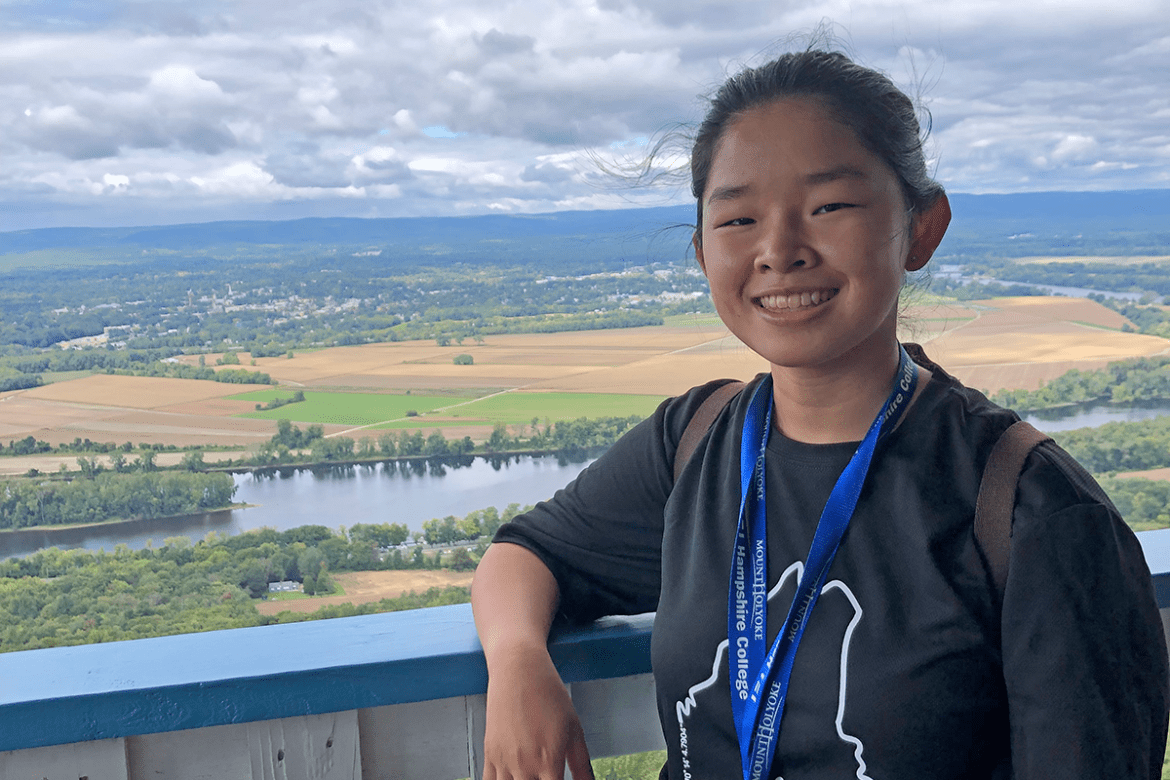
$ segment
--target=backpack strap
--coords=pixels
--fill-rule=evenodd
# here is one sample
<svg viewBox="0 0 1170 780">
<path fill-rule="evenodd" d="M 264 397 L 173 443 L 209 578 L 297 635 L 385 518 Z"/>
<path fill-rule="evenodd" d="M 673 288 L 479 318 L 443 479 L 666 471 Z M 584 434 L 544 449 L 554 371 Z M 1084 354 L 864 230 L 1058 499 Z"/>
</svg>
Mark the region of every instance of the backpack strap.
<svg viewBox="0 0 1170 780">
<path fill-rule="evenodd" d="M 1024 421 L 1018 421 L 1006 429 L 996 442 L 985 465 L 977 497 L 974 524 L 975 539 L 988 564 L 996 592 L 1002 600 L 1008 571 L 1012 519 L 1019 476 L 1029 453 L 1042 442 L 1051 441 L 1051 437 Z M 714 420 L 730 400 L 741 391 L 746 383 L 735 381 L 720 386 L 703 401 L 686 426 L 675 453 L 673 475 L 675 482 Z"/>
<path fill-rule="evenodd" d="M 987 562 L 998 598 L 1002 600 L 1008 572 L 1013 513 L 1018 482 L 1026 458 L 1035 447 L 1052 438 L 1023 421 L 1018 421 L 1006 429 L 994 445 L 984 469 L 977 497 L 974 524 L 975 539 Z"/>
<path fill-rule="evenodd" d="M 707 432 L 714 420 L 730 400 L 744 388 L 745 382 L 733 381 L 720 386 L 704 399 L 686 426 L 677 446 L 674 459 L 673 481 L 677 482 L 682 471 L 698 446 L 699 442 Z"/>
</svg>

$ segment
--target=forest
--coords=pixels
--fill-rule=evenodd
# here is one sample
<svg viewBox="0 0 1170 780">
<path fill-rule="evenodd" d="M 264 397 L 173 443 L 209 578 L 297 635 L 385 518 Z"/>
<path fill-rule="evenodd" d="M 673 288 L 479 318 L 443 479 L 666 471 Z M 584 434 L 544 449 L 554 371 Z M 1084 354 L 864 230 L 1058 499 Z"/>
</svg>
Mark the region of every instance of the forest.
<svg viewBox="0 0 1170 780">
<path fill-rule="evenodd" d="M 231 478 L 227 473 L 203 473 L 140 471 L 133 473 L 94 473 L 96 469 L 91 460 L 81 458 L 83 477 L 70 480 L 5 480 L 0 483 L 0 529 L 16 529 L 28 527 L 100 522 L 113 519 L 168 517 L 202 512 L 229 506 L 236 489 Z"/>
<path fill-rule="evenodd" d="M 231 536 L 212 534 L 193 545 L 185 536 L 165 540 L 161 546 L 132 551 L 121 545 L 112 553 L 50 548 L 25 557 L 0 562 L 0 652 L 344 616 L 465 602 L 469 596 L 466 588 L 436 589 L 370 604 L 331 606 L 310 614 L 284 612 L 272 617 L 261 616 L 254 607 L 255 600 L 266 596 L 268 583 L 289 580 L 302 581 L 307 592 L 328 593 L 332 587 L 330 573 L 395 569 L 471 569 L 497 527 L 525 509 L 514 503 L 501 512 L 492 506 L 460 518 L 434 520 L 426 541 L 438 540 L 450 525 L 462 538 L 481 541 L 477 548 L 429 549 L 422 544 L 404 545 L 408 532 L 404 524 L 359 524 L 337 531 L 321 526 L 304 526 L 281 532 L 266 528 Z"/>
<path fill-rule="evenodd" d="M 1153 357 L 1115 361 L 1102 369 L 1091 371 L 1071 370 L 1033 391 L 1023 390 L 1004 390 L 991 395 L 991 401 L 1022 413 L 1091 402 L 1119 404 L 1170 399 L 1170 357 Z"/>
</svg>

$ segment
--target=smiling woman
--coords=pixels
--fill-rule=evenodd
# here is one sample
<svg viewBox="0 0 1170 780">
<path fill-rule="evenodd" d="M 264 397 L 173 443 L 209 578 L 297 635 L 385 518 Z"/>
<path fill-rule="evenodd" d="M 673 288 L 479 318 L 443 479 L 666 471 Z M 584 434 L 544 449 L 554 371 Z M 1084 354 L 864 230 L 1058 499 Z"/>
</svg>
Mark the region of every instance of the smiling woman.
<svg viewBox="0 0 1170 780">
<path fill-rule="evenodd" d="M 1136 539 L 1094 480 L 1051 440 L 1030 448 L 1020 471 L 987 464 L 998 441 L 1019 417 L 959 383 L 915 345 L 897 342 L 896 305 L 905 273 L 926 266 L 951 221 L 947 197 L 927 173 L 914 106 L 887 78 L 836 53 L 808 49 L 735 75 L 717 92 L 691 151 L 692 188 L 697 204 L 695 251 L 723 323 L 770 366 L 744 388 L 715 381 L 667 401 L 555 497 L 502 527 L 476 574 L 472 599 L 489 671 L 484 778 L 560 777 L 566 760 L 576 780 L 591 777 L 584 735 L 544 644 L 555 614 L 576 620 L 656 610 L 652 654 L 658 703 L 669 755 L 662 778 L 867 778 L 995 780 L 1061 777 L 1159 778 L 1170 703 L 1170 668 L 1149 572 Z M 1002 540 L 974 531 L 984 469 L 1011 487 Z"/>
</svg>

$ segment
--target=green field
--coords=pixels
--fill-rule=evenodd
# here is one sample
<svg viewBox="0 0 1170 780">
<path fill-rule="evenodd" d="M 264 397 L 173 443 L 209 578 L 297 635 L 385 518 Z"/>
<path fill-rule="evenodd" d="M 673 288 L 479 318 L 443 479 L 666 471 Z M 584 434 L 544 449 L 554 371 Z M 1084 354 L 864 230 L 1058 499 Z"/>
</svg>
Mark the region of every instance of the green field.
<svg viewBox="0 0 1170 780">
<path fill-rule="evenodd" d="M 663 399 L 652 396 L 625 394 L 567 393 L 523 393 L 513 392 L 494 395 L 445 411 L 445 415 L 487 420 L 491 422 L 518 423 L 530 423 L 533 417 L 538 417 L 543 421 L 547 416 L 550 420 L 606 417 L 649 416 Z"/>
<path fill-rule="evenodd" d="M 408 411 L 415 411 L 421 415 L 438 408 L 471 399 L 441 396 L 322 392 L 307 391 L 303 402 L 289 404 L 272 410 L 248 412 L 238 416 L 257 419 L 287 419 L 298 422 L 361 426 L 406 417 Z M 263 404 L 277 398 L 288 398 L 293 394 L 287 390 L 265 390 L 229 396 L 233 399 Z"/>
<path fill-rule="evenodd" d="M 704 327 L 717 326 L 723 324 L 716 312 L 708 313 L 692 313 L 676 315 L 671 315 L 664 317 L 664 325 L 674 327 L 680 327 L 693 326 Z"/>
<path fill-rule="evenodd" d="M 307 391 L 303 402 L 289 404 L 272 410 L 244 413 L 238 416 L 259 419 L 288 419 L 295 422 L 361 426 L 370 425 L 376 428 L 433 428 L 473 424 L 493 425 L 499 423 L 511 425 L 530 424 L 534 416 L 541 422 L 581 418 L 649 416 L 662 399 L 643 395 L 575 393 L 504 393 L 477 399 L 437 396 L 323 392 Z M 233 395 L 232 399 L 264 404 L 276 398 L 288 398 L 292 394 L 286 390 L 265 390 Z M 432 421 L 426 416 L 430 411 L 452 420 Z M 418 416 L 407 416 L 408 409 L 418 412 Z"/>
</svg>

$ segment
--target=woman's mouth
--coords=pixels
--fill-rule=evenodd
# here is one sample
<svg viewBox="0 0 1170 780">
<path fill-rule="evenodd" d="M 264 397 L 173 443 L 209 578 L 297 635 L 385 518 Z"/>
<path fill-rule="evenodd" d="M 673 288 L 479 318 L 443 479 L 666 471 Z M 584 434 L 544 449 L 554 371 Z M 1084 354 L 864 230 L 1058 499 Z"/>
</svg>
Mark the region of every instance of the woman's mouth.
<svg viewBox="0 0 1170 780">
<path fill-rule="evenodd" d="M 757 304 L 762 308 L 775 311 L 790 311 L 815 307 L 833 298 L 837 293 L 839 289 L 831 288 L 826 288 L 782 295 L 769 295 L 760 297 L 756 299 Z"/>
</svg>

